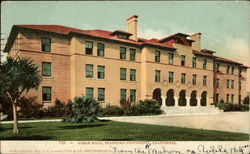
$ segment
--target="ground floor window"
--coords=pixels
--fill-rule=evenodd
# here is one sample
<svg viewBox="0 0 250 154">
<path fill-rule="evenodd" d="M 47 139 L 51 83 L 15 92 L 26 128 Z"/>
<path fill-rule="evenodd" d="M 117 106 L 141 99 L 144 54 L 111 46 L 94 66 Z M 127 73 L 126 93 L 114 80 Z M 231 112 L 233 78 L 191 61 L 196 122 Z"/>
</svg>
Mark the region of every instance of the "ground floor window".
<svg viewBox="0 0 250 154">
<path fill-rule="evenodd" d="M 86 88 L 86 98 L 93 98 L 93 88 Z"/>
<path fill-rule="evenodd" d="M 42 101 L 51 101 L 51 87 L 42 87 Z"/>
<path fill-rule="evenodd" d="M 136 100 L 136 90 L 132 89 L 130 91 L 130 100 L 131 102 L 135 102 Z"/>
<path fill-rule="evenodd" d="M 126 89 L 120 89 L 120 100 L 122 101 L 126 100 Z"/>
<path fill-rule="evenodd" d="M 98 88 L 98 101 L 104 101 L 105 99 L 105 88 Z"/>
</svg>

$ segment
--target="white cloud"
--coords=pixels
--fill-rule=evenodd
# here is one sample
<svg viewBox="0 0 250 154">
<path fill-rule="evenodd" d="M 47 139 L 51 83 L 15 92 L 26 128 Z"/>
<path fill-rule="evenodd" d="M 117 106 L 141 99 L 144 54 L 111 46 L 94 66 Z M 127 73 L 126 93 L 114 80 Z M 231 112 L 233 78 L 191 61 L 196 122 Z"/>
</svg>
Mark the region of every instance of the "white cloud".
<svg viewBox="0 0 250 154">
<path fill-rule="evenodd" d="M 138 35 L 139 37 L 148 39 L 155 38 L 159 39 L 163 38 L 167 36 L 165 32 L 161 30 L 157 30 L 149 28 L 145 29 L 139 28 Z"/>
</svg>

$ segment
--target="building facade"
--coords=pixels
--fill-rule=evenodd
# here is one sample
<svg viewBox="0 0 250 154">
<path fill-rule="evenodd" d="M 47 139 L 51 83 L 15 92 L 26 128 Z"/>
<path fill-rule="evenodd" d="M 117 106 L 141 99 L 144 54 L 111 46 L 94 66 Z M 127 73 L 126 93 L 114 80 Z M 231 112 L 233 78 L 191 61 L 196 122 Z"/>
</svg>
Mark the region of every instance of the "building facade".
<svg viewBox="0 0 250 154">
<path fill-rule="evenodd" d="M 200 48 L 200 41 L 201 33 L 190 35 L 179 33 L 160 39 L 153 38 L 149 39 L 139 38 L 137 35 L 137 22 L 138 16 L 135 15 L 127 19 L 127 23 L 128 31 L 116 30 L 112 32 L 104 30 L 82 30 L 63 26 L 53 25 L 13 25 L 6 47 L 3 52 L 8 52 L 8 55 L 14 57 L 20 56 L 25 57 L 30 57 L 39 66 L 42 79 L 40 87 L 36 90 L 29 91 L 25 96 L 37 96 L 37 100 L 45 106 L 49 106 L 54 105 L 54 101 L 58 99 L 65 102 L 69 99 L 73 99 L 76 96 L 84 96 L 94 98 L 103 104 L 120 105 L 120 100 L 127 100 L 134 102 L 145 99 L 155 99 L 164 106 L 206 106 L 212 103 L 221 101 L 233 103 L 240 103 L 243 98 L 247 95 L 247 67 L 238 62 L 215 56 L 213 51 Z"/>
</svg>

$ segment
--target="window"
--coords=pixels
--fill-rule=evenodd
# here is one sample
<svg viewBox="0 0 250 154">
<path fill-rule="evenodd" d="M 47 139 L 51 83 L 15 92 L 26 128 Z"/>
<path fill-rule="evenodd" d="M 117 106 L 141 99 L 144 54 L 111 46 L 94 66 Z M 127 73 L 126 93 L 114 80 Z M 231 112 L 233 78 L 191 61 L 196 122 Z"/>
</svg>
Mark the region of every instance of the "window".
<svg viewBox="0 0 250 154">
<path fill-rule="evenodd" d="M 181 84 L 185 84 L 185 78 L 186 74 L 185 73 L 181 73 Z"/>
<path fill-rule="evenodd" d="M 126 48 L 124 47 L 120 47 L 120 59 L 126 59 Z"/>
<path fill-rule="evenodd" d="M 168 53 L 168 64 L 173 64 L 173 62 L 174 54 L 172 53 Z"/>
<path fill-rule="evenodd" d="M 160 62 L 160 51 L 156 50 L 155 53 L 155 62 Z"/>
<path fill-rule="evenodd" d="M 104 79 L 105 77 L 105 66 L 99 66 L 98 64 L 98 76 L 97 74 L 98 78 L 99 79 Z"/>
<path fill-rule="evenodd" d="M 120 89 L 120 100 L 123 100 L 121 101 L 126 100 L 126 89 Z"/>
<path fill-rule="evenodd" d="M 234 89 L 234 80 L 231 80 L 231 88 Z"/>
<path fill-rule="evenodd" d="M 85 44 L 85 54 L 87 54 L 92 55 L 93 53 L 93 42 L 86 41 Z"/>
<path fill-rule="evenodd" d="M 195 68 L 196 68 L 196 57 L 193 57 L 192 60 L 192 67 Z"/>
<path fill-rule="evenodd" d="M 219 72 L 219 70 L 220 64 L 218 63 L 216 63 L 216 67 L 215 71 L 218 72 Z"/>
<path fill-rule="evenodd" d="M 231 103 L 234 103 L 234 94 L 232 94 L 231 97 Z"/>
<path fill-rule="evenodd" d="M 173 83 L 174 81 L 174 72 L 169 72 L 169 83 Z"/>
<path fill-rule="evenodd" d="M 228 65 L 227 64 L 226 73 L 229 74 L 230 66 Z"/>
<path fill-rule="evenodd" d="M 219 79 L 217 77 L 216 82 L 216 88 L 219 88 Z"/>
<path fill-rule="evenodd" d="M 86 98 L 93 98 L 93 88 L 86 88 Z"/>
<path fill-rule="evenodd" d="M 207 76 L 203 76 L 203 86 L 206 86 L 207 84 Z"/>
<path fill-rule="evenodd" d="M 241 89 L 241 82 L 239 82 L 239 92 Z"/>
<path fill-rule="evenodd" d="M 98 88 L 98 101 L 104 101 L 105 99 L 105 88 Z"/>
<path fill-rule="evenodd" d="M 134 69 L 130 69 L 130 81 L 136 81 L 136 70 Z"/>
<path fill-rule="evenodd" d="M 86 78 L 93 78 L 93 65 L 89 64 L 86 64 Z"/>
<path fill-rule="evenodd" d="M 192 77 L 192 84 L 195 85 L 196 85 L 196 83 L 197 75 L 193 74 Z"/>
<path fill-rule="evenodd" d="M 229 101 L 229 94 L 227 94 L 226 101 L 226 103 L 229 103 L 230 99 Z"/>
<path fill-rule="evenodd" d="M 160 70 L 155 70 L 155 82 L 160 82 Z"/>
<path fill-rule="evenodd" d="M 101 43 L 97 43 L 97 56 L 104 56 L 105 54 L 105 45 Z"/>
<path fill-rule="evenodd" d="M 241 67 L 240 69 L 239 67 L 239 75 L 241 75 L 242 71 Z"/>
<path fill-rule="evenodd" d="M 207 65 L 207 60 L 205 59 L 203 59 L 203 66 L 202 64 L 203 69 L 206 69 Z"/>
<path fill-rule="evenodd" d="M 231 70 L 231 74 L 234 74 L 234 66 L 232 66 Z"/>
<path fill-rule="evenodd" d="M 135 49 L 130 49 L 130 61 L 135 61 L 135 57 L 136 51 Z"/>
<path fill-rule="evenodd" d="M 230 84 L 230 80 L 227 80 L 227 88 L 231 87 L 229 86 Z"/>
<path fill-rule="evenodd" d="M 126 68 L 120 68 L 120 80 L 126 80 Z"/>
<path fill-rule="evenodd" d="M 183 55 L 181 55 L 181 66 L 185 66 L 185 56 Z"/>
<path fill-rule="evenodd" d="M 241 95 L 239 95 L 239 101 L 238 99 L 240 105 L 241 103 Z"/>
<path fill-rule="evenodd" d="M 216 94 L 216 103 L 220 102 L 219 101 L 219 94 Z"/>
<path fill-rule="evenodd" d="M 51 39 L 49 38 L 41 38 L 42 50 L 42 51 L 47 52 L 51 52 Z"/>
<path fill-rule="evenodd" d="M 42 101 L 51 101 L 52 100 L 51 97 L 52 99 L 51 94 L 51 87 L 42 87 Z"/>
<path fill-rule="evenodd" d="M 42 62 L 42 76 L 51 76 L 51 63 L 47 62 Z"/>
<path fill-rule="evenodd" d="M 131 102 L 135 102 L 136 100 L 136 90 L 132 89 L 130 91 L 130 100 Z"/>
</svg>

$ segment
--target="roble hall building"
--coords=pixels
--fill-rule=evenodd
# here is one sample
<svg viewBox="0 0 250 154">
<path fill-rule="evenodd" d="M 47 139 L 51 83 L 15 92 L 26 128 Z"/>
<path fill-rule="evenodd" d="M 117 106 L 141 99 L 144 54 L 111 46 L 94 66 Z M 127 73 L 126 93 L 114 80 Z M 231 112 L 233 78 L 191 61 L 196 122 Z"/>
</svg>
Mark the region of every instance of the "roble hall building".
<svg viewBox="0 0 250 154">
<path fill-rule="evenodd" d="M 92 97 L 103 104 L 120 105 L 120 100 L 128 100 L 132 102 L 145 99 L 156 99 L 163 107 L 172 106 L 207 106 L 212 103 L 222 101 L 232 103 L 240 103 L 243 98 L 247 95 L 247 67 L 238 62 L 215 56 L 213 51 L 200 48 L 200 41 L 201 33 L 190 35 L 179 33 L 163 38 L 144 39 L 137 36 L 137 24 L 138 16 L 135 15 L 127 19 L 127 31 L 115 30 L 116 31 L 96 30 L 83 30 L 57 25 L 13 25 L 6 47 L 3 52 L 7 52 L 11 56 L 21 56 L 30 57 L 39 66 L 42 79 L 39 89 L 30 91 L 24 96 L 37 96 L 38 102 L 48 106 L 53 105 L 56 99 L 66 102 L 68 99 L 72 99 L 76 96 L 81 96 Z"/>
</svg>

